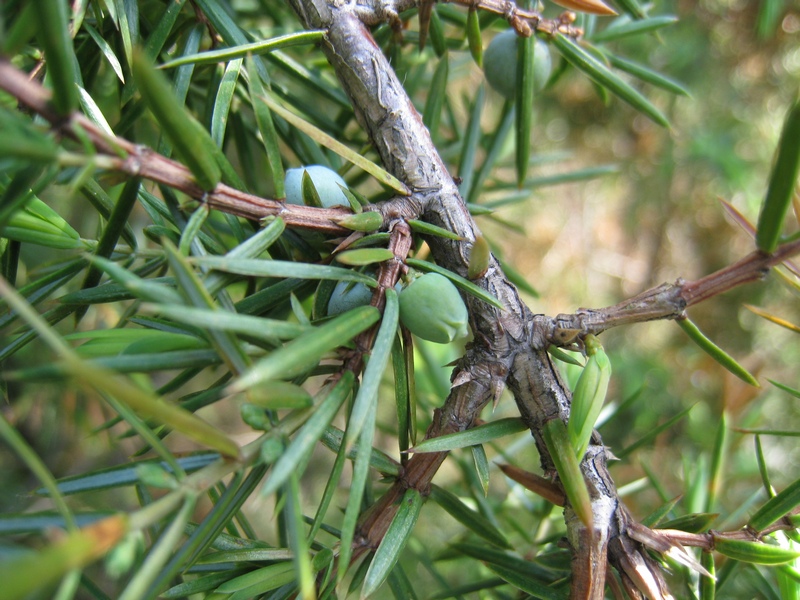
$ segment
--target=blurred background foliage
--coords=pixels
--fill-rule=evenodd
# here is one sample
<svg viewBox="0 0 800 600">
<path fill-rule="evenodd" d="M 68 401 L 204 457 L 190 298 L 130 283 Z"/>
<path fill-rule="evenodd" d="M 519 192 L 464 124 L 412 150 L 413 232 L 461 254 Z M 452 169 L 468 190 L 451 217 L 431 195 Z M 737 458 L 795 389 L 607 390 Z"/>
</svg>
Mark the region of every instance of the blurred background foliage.
<svg viewBox="0 0 800 600">
<path fill-rule="evenodd" d="M 477 203 L 497 206 L 494 213 L 477 221 L 503 260 L 538 293 L 524 294 L 534 312 L 553 315 L 612 304 L 663 281 L 699 278 L 751 252 L 753 239 L 726 215 L 721 198 L 755 222 L 784 116 L 800 85 L 800 11 L 795 3 L 770 0 L 656 2 L 650 14 L 678 15 L 678 22 L 655 33 L 624 38 L 603 46 L 612 52 L 648 65 L 682 84 L 692 96 L 682 97 L 645 85 L 644 94 L 669 117 L 671 128 L 665 130 L 614 97 L 606 98 L 582 73 L 562 67 L 554 49 L 556 79 L 535 99 L 531 177 L 547 178 L 591 167 L 613 165 L 602 177 L 517 192 L 514 183 L 514 136 L 512 131 Z M 677 513 L 720 512 L 715 529 L 736 529 L 765 497 L 751 435 L 729 431 L 722 478 L 708 484 L 715 440 L 725 412 L 728 427 L 798 431 L 800 415 L 797 398 L 768 384 L 767 377 L 797 389 L 800 352 L 796 334 L 769 323 L 742 307 L 749 303 L 797 324 L 800 320 L 799 294 L 771 274 L 764 284 L 747 286 L 711 300 L 690 312 L 703 331 L 760 378 L 763 387 L 755 390 L 730 375 L 693 345 L 673 322 L 655 322 L 610 331 L 601 338 L 615 368 L 609 398 L 619 410 L 600 427 L 605 441 L 616 454 L 691 406 L 686 415 L 612 468 L 612 473 L 635 517 L 644 518 L 668 500 L 683 494 Z M 58 478 L 127 462 L 142 447 L 138 438 L 121 436 L 125 429 L 98 430 L 113 412 L 83 392 L 59 382 L 7 380 L 3 412 Z M 135 93 L 125 64 L 126 42 L 110 19 L 89 18 L 126 3 L 92 3 L 75 43 L 82 83 L 117 134 L 164 151 L 169 150 Z M 468 451 L 455 451 L 435 481 L 463 497 L 503 529 L 519 549 L 561 531 L 559 511 L 510 483 L 494 468 L 488 499 L 479 494 Z M 353 149 L 368 144 L 320 51 L 305 46 L 265 57 L 273 89 L 292 106 L 314 114 L 320 127 L 340 134 Z M 434 138 L 457 176 L 463 136 L 483 74 L 466 51 L 459 19 L 466 20 L 466 9 L 442 5 L 438 10 L 449 43 L 449 94 Z M 458 524 L 429 502 L 402 563 L 424 596 L 474 580 L 459 555 L 446 549 L 448 543 L 465 535 Z M 250 191 L 269 197 L 276 191 L 253 133 L 253 114 L 243 96 L 236 96 L 227 124 L 225 150 Z M 420 111 L 424 111 L 437 64 L 430 40 L 423 54 L 416 49 L 416 19 L 411 19 L 402 44 L 384 27 L 376 32 Z M 422 343 L 417 348 L 418 419 L 421 432 L 449 390 L 449 362 L 459 356 L 460 348 Z M 280 130 L 285 167 L 322 162 L 341 170 L 350 185 L 375 200 L 388 195 L 335 155 L 284 124 Z M 296 19 L 283 1 L 234 0 L 225 5 L 236 23 L 259 40 L 299 29 Z M 50 502 L 29 495 L 40 484 L 6 447 L 0 453 L 0 508 L 7 514 L 48 509 Z M 40 196 L 87 239 L 96 239 L 104 222 L 80 195 L 70 194 L 70 173 Z M 218 5 L 211 1 L 185 7 L 163 52 L 175 56 L 213 47 L 203 7 Z M 186 89 L 186 104 L 206 127 L 212 127 L 214 90 L 223 76 L 222 65 L 196 66 Z M 795 437 L 761 436 L 773 484 L 780 490 L 800 472 L 800 452 Z M 70 499 L 77 511 L 129 510 L 148 499 L 144 485 L 83 494 Z M 16 280 L 18 288 L 63 264 L 65 251 L 23 243 Z M 744 566 L 747 576 L 732 578 L 724 598 L 778 598 L 771 572 Z M 92 305 L 77 328 L 85 332 L 129 325 L 130 302 Z M 523 434 L 487 448 L 490 456 L 536 471 L 539 463 L 530 437 Z M 256 437 L 229 401 L 198 411 L 243 443 Z M 329 475 L 334 454 L 318 449 L 302 481 L 309 514 Z M 276 542 L 272 504 L 258 499 L 245 507 L 257 537 Z M 481 157 L 498 125 L 505 99 L 489 89 L 480 118 L 484 133 Z M 138 1 L 138 21 L 128 25 L 146 40 L 164 9 L 163 1 Z M 2 363 L 5 373 L 47 362 L 41 343 L 33 342 Z M 380 408 L 378 444 L 398 460 L 392 401 Z M 137 206 L 129 221 L 143 250 L 153 244 L 153 212 Z M 174 399 L 201 391 L 222 373 L 215 370 L 167 394 Z M 32 42 L 13 59 L 25 71 L 39 66 L 40 48 Z M 9 556 L 26 543 L 40 545 L 40 535 L 0 541 L 0 550 Z M 485 412 L 486 420 L 517 414 L 512 399 L 506 394 L 495 412 Z M 25 2 L 8 0 L 1 11 L 7 31 Z M 229 249 L 236 234 L 221 216 L 211 219 Z M 507 24 L 484 15 L 484 45 Z M 136 379 L 154 390 L 172 378 L 156 372 Z M 176 454 L 196 447 L 173 435 L 168 446 Z M 98 565 L 89 575 L 109 591 L 114 589 Z M 602 29 L 604 20 L 580 17 L 579 26 Z M 343 507 L 348 493 L 345 480 L 333 504 Z M 198 520 L 212 504 L 206 499 L 195 509 Z M 63 293 L 79 289 L 79 279 L 66 283 Z M 122 186 L 107 183 L 110 196 L 117 197 Z M 67 334 L 75 321 L 66 318 L 59 329 Z M 98 39 L 108 40 L 109 48 L 98 53 Z M 501 589 L 486 597 L 515 597 Z M 676 597 L 688 593 L 679 577 Z M 289 314 L 286 301 L 274 314 Z M 549 4 L 546 15 L 562 10 Z M 312 98 L 308 89 L 326 90 Z"/>
<path fill-rule="evenodd" d="M 623 56 L 637 58 L 684 84 L 693 97 L 677 97 L 655 90 L 647 92 L 667 113 L 673 128 L 667 132 L 618 102 L 605 107 L 585 78 L 572 77 L 540 97 L 543 120 L 538 136 L 548 150 L 573 149 L 576 164 L 617 163 L 621 174 L 577 186 L 545 189 L 508 221 L 525 220 L 528 238 L 506 255 L 544 293 L 532 305 L 545 313 L 571 312 L 575 307 L 609 305 L 660 282 L 697 278 L 745 255 L 752 247 L 752 239 L 726 216 L 719 199 L 732 203 L 752 221 L 756 218 L 783 118 L 800 80 L 798 13 L 792 10 L 771 13 L 769 2 L 668 3 L 665 12 L 680 15 L 680 22 L 654 36 L 639 36 L 618 41 L 612 48 Z M 611 349 L 617 398 L 625 398 L 644 384 L 642 395 L 630 417 L 617 419 L 603 430 L 605 442 L 617 448 L 679 410 L 694 405 L 686 420 L 661 436 L 652 450 L 639 451 L 642 464 L 673 465 L 672 477 L 686 478 L 677 464 L 710 448 L 721 411 L 729 410 L 733 426 L 781 428 L 780 423 L 797 422 L 797 400 L 767 384 L 757 391 L 728 375 L 690 345 L 681 331 L 670 323 L 653 323 L 608 332 L 603 345 Z M 800 304 L 772 274 L 765 285 L 744 287 L 690 310 L 690 315 L 709 336 L 762 378 L 792 383 L 798 358 L 796 336 L 753 315 L 741 303 L 765 307 L 796 323 Z M 756 475 L 751 436 L 732 435 L 731 460 L 741 469 L 730 483 L 733 489 L 745 474 Z M 791 473 L 797 468 L 798 448 L 793 438 L 770 438 L 770 457 L 776 470 Z M 719 500 L 733 510 L 742 500 L 724 493 Z M 647 495 L 627 500 L 635 504 Z"/>
</svg>

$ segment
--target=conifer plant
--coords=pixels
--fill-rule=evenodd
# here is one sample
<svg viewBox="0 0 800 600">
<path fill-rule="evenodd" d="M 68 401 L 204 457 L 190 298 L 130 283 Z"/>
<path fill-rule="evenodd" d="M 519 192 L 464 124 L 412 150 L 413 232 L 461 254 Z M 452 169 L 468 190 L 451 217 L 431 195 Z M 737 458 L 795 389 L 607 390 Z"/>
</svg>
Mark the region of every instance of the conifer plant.
<svg viewBox="0 0 800 600">
<path fill-rule="evenodd" d="M 800 107 L 797 84 L 797 11 L 771 0 L 743 9 L 718 1 L 676 16 L 680 3 L 627 1 L 342 0 L 7 0 L 0 7 L 0 449 L 0 600 L 51 598 L 133 599 L 532 598 L 547 599 L 800 598 L 800 481 L 797 477 L 798 342 Z"/>
</svg>

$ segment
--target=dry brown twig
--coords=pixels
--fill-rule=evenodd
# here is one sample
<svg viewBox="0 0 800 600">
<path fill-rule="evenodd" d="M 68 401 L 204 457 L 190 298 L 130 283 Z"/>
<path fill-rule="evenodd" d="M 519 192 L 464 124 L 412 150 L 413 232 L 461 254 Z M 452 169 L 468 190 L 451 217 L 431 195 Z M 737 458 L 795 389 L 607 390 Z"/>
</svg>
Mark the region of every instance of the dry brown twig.
<svg viewBox="0 0 800 600">
<path fill-rule="evenodd" d="M 470 428 L 483 408 L 509 386 L 523 419 L 535 438 L 545 473 L 554 477 L 555 468 L 541 433 L 545 421 L 569 418 L 570 394 L 546 352 L 550 344 L 564 345 L 589 333 L 598 333 L 615 326 L 651 320 L 681 318 L 686 307 L 763 276 L 769 268 L 800 251 L 800 240 L 780 247 L 772 256 L 755 252 L 739 262 L 699 280 L 659 286 L 609 308 L 580 310 L 573 315 L 533 315 L 494 259 L 476 283 L 497 297 L 506 308 L 499 310 L 469 296 L 467 300 L 475 339 L 454 369 L 452 380 L 457 383 L 441 408 L 436 411 L 427 438 Z M 412 195 L 375 206 L 393 231 L 391 246 L 396 258 L 383 264 L 373 305 L 382 306 L 384 289 L 395 284 L 412 239 L 404 218 L 419 217 L 459 235 L 462 241 L 434 238 L 427 240 L 438 264 L 465 276 L 472 246 L 479 232 L 415 108 L 367 29 L 414 5 L 415 1 L 343 3 L 326 0 L 290 0 L 306 27 L 327 30 L 322 46 L 388 171 L 407 185 Z M 80 114 L 61 119 L 49 105 L 47 92 L 7 62 L 0 60 L 0 86 L 26 107 L 48 119 L 55 130 L 69 137 L 79 127 L 107 159 L 106 167 L 168 185 L 207 205 L 251 220 L 280 215 L 289 227 L 315 230 L 336 235 L 350 233 L 336 222 L 349 210 L 295 206 L 241 192 L 223 184 L 205 193 L 183 165 L 121 138 L 110 137 Z M 658 536 L 648 537 L 646 529 L 635 522 L 619 499 L 607 468 L 609 455 L 596 433 L 581 466 L 592 500 L 595 527 L 590 532 L 567 504 L 565 516 L 573 560 L 572 598 L 602 599 L 609 562 L 620 573 L 623 586 L 631 597 L 670 598 L 658 564 L 648 555 L 647 548 L 658 546 Z M 361 517 L 353 559 L 377 547 L 392 520 L 405 489 L 416 488 L 424 494 L 447 453 L 414 454 L 393 486 Z M 505 15 L 513 24 L 523 17 L 535 27 L 559 27 L 511 9 L 509 1 L 481 1 L 474 5 Z M 707 548 L 707 538 L 661 531 L 660 535 L 677 543 Z M 348 359 L 346 367 L 358 372 L 362 360 L 360 352 Z M 551 499 L 564 498 L 556 479 L 550 492 Z M 370 348 L 369 333 L 359 341 L 359 348 Z"/>
</svg>

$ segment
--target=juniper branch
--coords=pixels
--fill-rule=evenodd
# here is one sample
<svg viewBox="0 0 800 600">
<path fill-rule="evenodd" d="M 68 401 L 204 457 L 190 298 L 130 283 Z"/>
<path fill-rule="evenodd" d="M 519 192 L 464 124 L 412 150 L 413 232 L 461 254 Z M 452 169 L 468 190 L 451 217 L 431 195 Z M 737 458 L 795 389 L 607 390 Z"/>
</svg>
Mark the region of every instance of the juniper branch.
<svg viewBox="0 0 800 600">
<path fill-rule="evenodd" d="M 597 335 L 611 328 L 624 325 L 662 319 L 679 319 L 685 316 L 685 309 L 740 286 L 761 280 L 765 277 L 771 268 L 784 262 L 790 257 L 800 253 L 800 239 L 781 244 L 772 255 L 756 250 L 737 262 L 695 281 L 687 281 L 680 279 L 673 284 L 664 283 L 610 307 L 593 309 L 583 307 L 573 314 L 559 314 L 553 319 L 548 338 L 554 345 L 564 345 L 577 337 L 589 334 Z M 570 332 L 568 337 L 563 332 Z"/>
<path fill-rule="evenodd" d="M 138 145 L 124 138 L 108 134 L 83 115 L 77 112 L 67 117 L 60 116 L 52 106 L 50 92 L 16 68 L 6 59 L 0 58 L 0 88 L 13 96 L 21 105 L 45 118 L 56 132 L 67 138 L 78 138 L 76 131 L 80 130 L 92 143 L 98 153 L 107 157 L 104 167 L 131 177 L 140 177 L 175 189 L 200 202 L 206 202 L 210 207 L 256 221 L 268 216 L 280 216 L 289 227 L 316 231 L 337 235 L 347 234 L 351 231 L 337 224 L 337 220 L 352 213 L 346 208 L 323 208 L 293 205 L 243 192 L 223 183 L 218 184 L 213 190 L 207 192 L 198 185 L 188 168 L 179 162 L 159 154 L 144 146 Z"/>
<path fill-rule="evenodd" d="M 462 241 L 431 238 L 427 241 L 437 262 L 461 275 L 466 275 L 471 248 L 479 232 L 427 131 L 402 86 L 353 6 L 315 0 L 291 1 L 307 27 L 326 30 L 324 50 L 386 168 L 408 186 L 422 206 L 422 218 L 459 235 Z M 482 408 L 508 384 L 524 419 L 534 435 L 546 472 L 555 473 L 553 462 L 542 439 L 541 430 L 547 419 L 568 419 L 570 395 L 546 352 L 549 343 L 541 328 L 547 321 L 533 316 L 493 257 L 486 272 L 475 282 L 495 295 L 505 305 L 503 311 L 490 307 L 473 298 L 467 298 L 475 340 L 454 371 L 452 380 L 457 383 L 427 433 L 428 437 L 469 428 Z M 626 520 L 617 518 L 621 506 L 607 469 L 605 448 L 600 443 L 591 446 L 582 467 L 593 501 L 594 531 L 587 531 L 568 506 L 566 512 L 568 531 L 575 558 L 574 597 L 602 598 L 604 588 L 608 540 L 625 534 L 619 525 Z M 379 544 L 396 510 L 396 501 L 409 486 L 426 492 L 434 473 L 446 456 L 442 453 L 411 457 L 402 476 L 362 519 L 354 557 Z M 647 561 L 646 552 L 634 553 L 637 561 Z M 659 571 L 652 568 L 654 580 L 663 584 Z"/>
<path fill-rule="evenodd" d="M 427 437 L 463 430 L 471 426 L 484 406 L 499 395 L 505 385 L 510 387 L 522 416 L 534 435 L 546 474 L 555 475 L 555 468 L 541 436 L 542 425 L 553 418 L 568 420 L 570 395 L 545 351 L 558 331 L 573 331 L 575 336 L 602 331 L 614 326 L 660 318 L 678 318 L 688 306 L 760 277 L 767 269 L 800 250 L 800 243 L 785 244 L 773 255 L 754 254 L 728 268 L 697 281 L 659 287 L 607 309 L 584 309 L 574 315 L 536 316 L 523 303 L 493 257 L 485 274 L 475 282 L 496 296 L 506 308 L 499 310 L 467 297 L 475 340 L 452 373 L 454 385 L 444 405 L 436 412 Z M 377 206 L 385 222 L 417 216 L 460 235 L 461 241 L 432 238 L 428 240 L 437 263 L 465 276 L 472 245 L 479 232 L 416 110 L 366 28 L 391 19 L 391 13 L 416 4 L 411 0 L 389 3 L 373 2 L 345 3 L 322 0 L 290 0 L 306 26 L 327 30 L 323 48 L 388 171 L 408 185 L 413 194 Z M 29 108 L 45 117 L 57 131 L 70 136 L 75 126 L 85 131 L 100 153 L 116 158 L 114 165 L 120 172 L 166 184 L 218 209 L 251 219 L 278 214 L 291 226 L 341 234 L 348 231 L 336 224 L 336 218 L 348 214 L 348 210 L 290 206 L 236 190 L 222 183 L 206 194 L 183 165 L 118 137 L 110 137 L 78 113 L 65 119 L 52 111 L 46 91 L 7 62 L 0 59 L 0 86 Z M 593 501 L 594 531 L 586 530 L 567 505 L 565 516 L 574 557 L 573 598 L 602 598 L 608 559 L 623 575 L 623 583 L 628 590 L 641 589 L 656 599 L 668 595 L 659 571 L 640 541 L 628 535 L 633 521 L 619 500 L 607 468 L 608 454 L 596 433 L 581 466 Z M 353 557 L 378 546 L 396 509 L 396 501 L 409 486 L 426 492 L 446 453 L 413 455 L 395 484 L 362 518 Z M 387 265 L 380 275 L 384 286 L 396 279 L 398 265 Z M 397 236 L 398 258 L 408 251 Z"/>
</svg>

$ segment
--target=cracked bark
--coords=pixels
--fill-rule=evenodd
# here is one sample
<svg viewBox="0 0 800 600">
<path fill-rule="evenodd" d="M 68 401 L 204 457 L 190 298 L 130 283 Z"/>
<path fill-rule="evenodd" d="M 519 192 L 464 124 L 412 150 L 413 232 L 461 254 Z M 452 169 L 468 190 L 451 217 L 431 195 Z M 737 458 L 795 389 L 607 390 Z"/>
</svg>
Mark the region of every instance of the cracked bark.
<svg viewBox="0 0 800 600">
<path fill-rule="evenodd" d="M 437 263 L 465 277 L 472 244 L 479 232 L 416 110 L 367 28 L 367 5 L 323 0 L 292 0 L 292 5 L 307 27 L 327 30 L 322 47 L 354 107 L 359 122 L 368 133 L 387 170 L 413 190 L 405 210 L 463 237 L 463 242 L 433 238 L 427 240 Z M 482 408 L 508 384 L 522 416 L 534 436 L 546 473 L 555 475 L 554 465 L 541 436 L 541 427 L 548 419 L 568 419 L 570 395 L 547 354 L 548 332 L 552 331 L 552 319 L 533 315 L 504 274 L 493 258 L 486 273 L 476 283 L 496 295 L 506 308 L 500 311 L 472 297 L 466 297 L 475 340 L 454 370 L 452 380 L 466 383 L 454 387 L 426 434 L 430 437 L 470 427 Z M 625 552 L 610 554 L 615 567 L 625 570 L 618 556 L 632 556 L 631 561 L 651 565 L 640 544 L 625 537 L 624 523 L 629 519 L 607 470 L 607 454 L 597 433 L 581 466 L 592 498 L 594 531 L 588 531 L 568 506 L 564 510 L 573 558 L 572 598 L 603 598 L 609 540 L 624 538 Z M 425 492 L 445 453 L 413 456 L 398 481 L 361 519 L 354 557 L 378 546 L 397 507 L 396 501 L 409 486 Z M 666 589 L 657 569 L 647 569 L 659 587 Z M 375 12 L 372 17 L 378 21 L 382 15 Z"/>
</svg>

